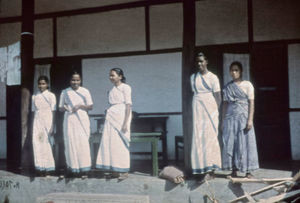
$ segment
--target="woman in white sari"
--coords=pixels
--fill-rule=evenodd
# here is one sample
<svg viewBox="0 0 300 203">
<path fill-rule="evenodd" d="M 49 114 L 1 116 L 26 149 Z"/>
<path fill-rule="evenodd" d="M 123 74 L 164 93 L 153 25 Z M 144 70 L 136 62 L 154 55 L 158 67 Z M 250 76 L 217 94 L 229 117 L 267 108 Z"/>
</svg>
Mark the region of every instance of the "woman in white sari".
<svg viewBox="0 0 300 203">
<path fill-rule="evenodd" d="M 123 179 L 127 178 L 130 166 L 130 154 L 129 147 L 130 135 L 131 113 L 131 107 L 132 103 L 131 96 L 131 87 L 125 83 L 125 78 L 122 70 L 118 68 L 115 68 L 110 71 L 110 79 L 114 86 L 109 93 L 109 99 L 110 107 L 107 109 L 106 116 L 100 147 L 98 152 L 96 164 L 96 168 L 112 171 L 113 172 L 112 176 L 119 179 Z"/>
<path fill-rule="evenodd" d="M 53 130 L 53 113 L 56 109 L 56 99 L 55 95 L 48 90 L 48 85 L 49 81 L 46 76 L 40 76 L 38 79 L 38 84 L 39 92 L 38 92 L 32 96 L 32 111 L 34 112 L 33 129 L 33 134 L 32 138 L 35 169 L 41 174 L 44 173 L 48 174 L 49 172 L 53 172 L 55 169 L 55 164 L 52 151 L 51 142 L 50 142 Z"/>
<path fill-rule="evenodd" d="M 206 174 L 205 179 L 213 178 L 213 170 L 221 168 L 221 153 L 218 139 L 219 111 L 218 111 L 221 101 L 221 97 L 219 81 L 216 75 L 207 70 L 207 58 L 200 52 L 196 58 L 198 71 L 191 76 L 191 86 L 194 93 L 192 106 L 193 108 L 193 131 L 191 155 L 192 174 Z"/>
<path fill-rule="evenodd" d="M 64 117 L 64 122 L 63 126 L 64 138 L 65 154 L 67 166 L 69 171 L 73 173 L 81 173 L 83 178 L 88 177 L 83 174 L 91 169 L 91 161 L 89 140 L 90 134 L 90 121 L 88 116 L 87 111 L 92 110 L 93 106 L 93 102 L 89 91 L 85 88 L 80 86 L 81 82 L 81 78 L 79 74 L 75 72 L 72 75 L 70 82 L 70 87 L 62 91 L 60 98 L 59 107 L 60 111 L 65 112 Z"/>
</svg>

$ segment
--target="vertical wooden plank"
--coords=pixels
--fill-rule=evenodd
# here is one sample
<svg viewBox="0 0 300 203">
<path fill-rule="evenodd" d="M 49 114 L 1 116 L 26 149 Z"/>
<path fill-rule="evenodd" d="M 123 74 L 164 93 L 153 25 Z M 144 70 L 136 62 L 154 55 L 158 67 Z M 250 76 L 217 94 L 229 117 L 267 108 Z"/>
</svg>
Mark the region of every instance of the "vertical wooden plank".
<svg viewBox="0 0 300 203">
<path fill-rule="evenodd" d="M 252 0 L 248 0 L 247 3 L 247 7 L 248 23 L 248 42 L 251 49 L 253 42 L 254 39 L 253 34 L 253 5 Z"/>
<path fill-rule="evenodd" d="M 194 66 L 195 46 L 195 0 L 187 0 L 183 2 L 183 16 L 184 20 L 183 31 L 183 40 L 182 63 L 182 108 L 183 124 L 184 146 L 184 153 L 185 169 L 187 173 L 191 173 L 191 159 L 190 161 L 192 134 L 192 93 L 190 85 L 190 76 L 192 72 Z"/>
<path fill-rule="evenodd" d="M 146 51 L 150 51 L 150 23 L 149 10 L 149 6 L 147 6 L 149 5 L 145 6 L 145 31 L 146 37 L 145 35 L 146 43 Z"/>
<path fill-rule="evenodd" d="M 51 20 L 53 20 L 53 34 L 52 32 L 53 36 L 53 58 L 56 59 L 57 55 L 57 18 L 55 17 Z"/>
<path fill-rule="evenodd" d="M 19 84 L 14 86 L 6 86 L 7 88 L 6 102 L 7 106 L 6 108 L 7 112 L 7 169 L 10 170 L 14 171 L 18 168 L 20 163 L 21 147 L 21 114 L 20 116 L 21 108 L 21 97 L 20 93 L 21 93 Z"/>
<path fill-rule="evenodd" d="M 29 120 L 29 114 L 30 100 L 33 88 L 34 71 L 33 50 L 33 44 L 34 38 L 33 40 L 34 26 L 34 0 L 22 0 L 22 23 L 21 46 L 21 130 L 21 140 L 22 146 L 21 161 L 21 165 L 23 169 L 28 168 L 32 166 L 33 160 L 32 154 L 31 135 L 30 131 L 28 127 L 31 126 Z"/>
</svg>

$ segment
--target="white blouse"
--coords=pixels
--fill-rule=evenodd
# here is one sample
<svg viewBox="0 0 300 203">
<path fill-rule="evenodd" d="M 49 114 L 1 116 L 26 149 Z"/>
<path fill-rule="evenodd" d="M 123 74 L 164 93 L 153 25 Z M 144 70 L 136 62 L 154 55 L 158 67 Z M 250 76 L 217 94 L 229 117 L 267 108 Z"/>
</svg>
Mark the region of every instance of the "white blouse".
<svg viewBox="0 0 300 203">
<path fill-rule="evenodd" d="M 250 99 L 253 100 L 254 98 L 254 88 L 251 82 L 249 81 L 243 80 L 241 83 L 237 84 L 247 96 L 250 101 Z"/>
<path fill-rule="evenodd" d="M 43 91 L 45 92 L 38 92 L 32 96 L 32 111 L 44 110 L 48 109 L 52 111 L 55 111 L 56 109 L 56 98 L 54 94 L 47 90 Z"/>
<path fill-rule="evenodd" d="M 213 92 L 219 92 L 220 90 L 220 85 L 219 80 L 217 76 L 211 72 L 208 72 L 204 75 L 200 75 L 200 73 L 194 73 L 190 78 L 191 85 L 193 93 L 194 92 L 200 93 Z M 201 77 L 203 78 L 206 84 L 203 84 Z M 210 90 L 207 89 L 206 85 L 207 85 Z M 197 74 L 195 80 L 195 74 Z"/>
<path fill-rule="evenodd" d="M 123 83 L 118 86 L 115 86 L 110 90 L 109 95 L 109 103 L 112 104 L 122 104 L 120 103 L 128 104 L 132 104 L 131 93 L 131 87 L 127 84 Z"/>
</svg>

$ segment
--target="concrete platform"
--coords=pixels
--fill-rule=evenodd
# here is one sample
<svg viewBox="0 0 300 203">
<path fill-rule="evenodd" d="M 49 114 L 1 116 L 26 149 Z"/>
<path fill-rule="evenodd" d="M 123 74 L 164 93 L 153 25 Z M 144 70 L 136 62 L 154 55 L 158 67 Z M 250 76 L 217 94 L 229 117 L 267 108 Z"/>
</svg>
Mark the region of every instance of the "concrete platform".
<svg viewBox="0 0 300 203">
<path fill-rule="evenodd" d="M 88 202 L 86 201 L 78 201 L 80 196 L 88 198 L 88 196 L 93 197 L 105 197 L 103 200 L 113 194 L 116 198 L 120 198 L 126 202 L 134 202 L 135 198 L 145 198 L 143 202 L 160 203 L 193 203 L 210 202 L 205 195 L 214 196 L 220 202 L 226 202 L 244 194 L 244 192 L 252 192 L 265 186 L 265 184 L 258 183 L 232 184 L 225 176 L 230 172 L 218 172 L 216 178 L 205 183 L 199 179 L 195 179 L 187 180 L 183 185 L 176 185 L 166 180 L 141 174 L 130 174 L 128 179 L 121 181 L 116 179 L 94 178 L 90 178 L 83 180 L 79 178 L 69 179 L 59 179 L 53 176 L 49 178 L 39 177 L 29 177 L 5 171 L 0 171 L 0 202 L 18 203 L 51 202 L 49 198 L 47 201 L 40 201 L 48 195 L 57 196 L 63 197 L 71 194 L 75 198 L 60 202 Z M 253 173 L 258 178 L 278 178 L 291 177 L 293 172 L 287 171 L 263 169 L 259 169 Z M 265 198 L 278 194 L 274 191 L 269 191 L 254 197 L 261 198 Z M 113 202 L 123 202 L 121 201 L 110 201 Z M 60 201 L 51 201 L 55 203 Z M 106 201 L 97 201 L 101 203 Z"/>
</svg>

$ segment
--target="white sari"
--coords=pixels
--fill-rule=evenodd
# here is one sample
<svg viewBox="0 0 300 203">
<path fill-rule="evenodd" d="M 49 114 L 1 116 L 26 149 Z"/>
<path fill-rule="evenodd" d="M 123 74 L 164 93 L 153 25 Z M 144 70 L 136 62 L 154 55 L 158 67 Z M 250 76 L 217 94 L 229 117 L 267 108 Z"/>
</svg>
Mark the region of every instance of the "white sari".
<svg viewBox="0 0 300 203">
<path fill-rule="evenodd" d="M 101 142 L 97 157 L 96 168 L 113 171 L 120 172 L 128 172 L 130 167 L 130 154 L 129 147 L 130 135 L 131 113 L 127 125 L 128 132 L 122 134 L 121 130 L 125 117 L 126 104 L 132 104 L 131 97 L 131 87 L 128 85 L 123 83 L 117 87 L 115 86 L 110 90 L 109 95 L 109 102 L 111 106 L 107 109 L 106 118 L 103 130 Z"/>
<path fill-rule="evenodd" d="M 200 174 L 208 172 L 221 167 L 221 157 L 220 148 L 218 140 L 218 129 L 219 117 L 218 107 L 215 99 L 212 93 L 220 91 L 219 81 L 216 75 L 210 72 L 206 73 L 208 74 L 202 75 L 199 73 L 193 74 L 191 77 L 191 81 L 192 89 L 194 93 L 193 100 L 193 134 L 192 143 L 191 158 L 192 172 L 195 174 Z"/>
<path fill-rule="evenodd" d="M 71 112 L 71 109 L 75 106 L 80 104 L 89 105 L 93 104 L 91 96 L 89 92 L 86 88 L 80 87 L 76 90 L 71 89 L 73 88 L 68 88 L 62 91 L 60 98 L 59 106 L 61 109 L 65 105 L 67 109 L 70 109 L 70 111 L 66 111 L 64 115 L 64 122 L 63 126 L 64 136 L 64 141 L 66 162 L 69 169 L 73 172 L 79 172 L 86 171 L 90 170 L 91 166 L 91 161 L 89 140 L 90 134 L 90 121 L 87 112 L 81 109 L 74 113 Z"/>
<path fill-rule="evenodd" d="M 53 156 L 52 149 L 49 137 L 53 127 L 53 113 L 56 109 L 56 99 L 55 95 L 47 90 L 43 92 L 38 92 L 32 96 L 32 110 L 34 113 L 32 142 L 33 144 L 34 163 L 36 169 L 42 171 L 51 171 L 55 170 L 55 164 Z"/>
</svg>

